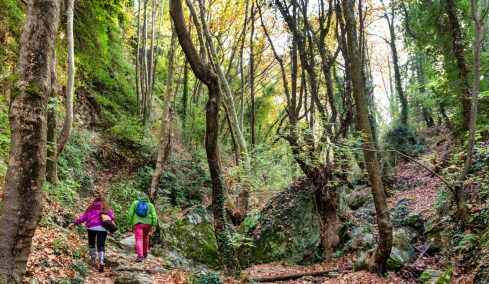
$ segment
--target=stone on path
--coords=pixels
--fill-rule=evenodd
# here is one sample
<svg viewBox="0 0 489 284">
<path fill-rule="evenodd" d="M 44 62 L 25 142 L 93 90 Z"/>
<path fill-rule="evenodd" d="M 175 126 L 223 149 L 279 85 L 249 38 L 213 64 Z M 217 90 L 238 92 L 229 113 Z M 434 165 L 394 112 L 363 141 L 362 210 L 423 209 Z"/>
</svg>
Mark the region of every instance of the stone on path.
<svg viewBox="0 0 489 284">
<path fill-rule="evenodd" d="M 135 247 L 136 243 L 134 235 L 132 235 L 125 238 L 120 241 L 120 245 L 122 246 L 125 252 L 130 253 L 135 253 Z"/>
</svg>

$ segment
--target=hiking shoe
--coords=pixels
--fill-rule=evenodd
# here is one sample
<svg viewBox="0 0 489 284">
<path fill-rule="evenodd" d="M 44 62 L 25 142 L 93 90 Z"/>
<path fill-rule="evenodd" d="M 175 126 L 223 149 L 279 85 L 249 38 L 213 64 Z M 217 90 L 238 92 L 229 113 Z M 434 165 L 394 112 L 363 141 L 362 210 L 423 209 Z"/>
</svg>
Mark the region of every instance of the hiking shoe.
<svg viewBox="0 0 489 284">
<path fill-rule="evenodd" d="M 99 266 L 99 272 L 104 272 L 104 265 L 103 264 Z"/>
<path fill-rule="evenodd" d="M 148 254 L 143 254 L 143 258 L 146 259 L 148 256 Z"/>
<path fill-rule="evenodd" d="M 96 262 L 97 261 L 93 258 L 94 259 L 91 258 L 89 262 L 89 264 L 91 267 L 95 266 Z"/>
<path fill-rule="evenodd" d="M 142 262 L 143 261 L 143 257 L 139 256 L 138 256 L 136 260 L 136 262 Z"/>
</svg>

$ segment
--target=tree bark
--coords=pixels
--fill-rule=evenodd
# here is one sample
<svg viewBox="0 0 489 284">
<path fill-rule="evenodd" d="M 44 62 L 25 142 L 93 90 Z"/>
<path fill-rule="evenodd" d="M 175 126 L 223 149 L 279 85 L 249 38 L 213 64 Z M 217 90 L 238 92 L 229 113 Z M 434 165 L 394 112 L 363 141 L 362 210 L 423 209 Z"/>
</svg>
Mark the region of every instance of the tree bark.
<svg viewBox="0 0 489 284">
<path fill-rule="evenodd" d="M 154 76 L 153 72 L 155 71 L 154 59 L 155 27 L 157 10 L 158 8 L 156 0 L 153 0 L 153 4 L 151 18 L 151 27 L 150 48 L 149 61 L 148 72 L 148 76 L 147 99 L 145 107 L 147 111 L 146 111 L 143 124 L 146 125 L 149 119 L 151 112 L 152 101 L 153 89 L 153 80 Z"/>
<path fill-rule="evenodd" d="M 250 66 L 250 100 L 251 104 L 250 109 L 250 137 L 251 147 L 253 148 L 256 142 L 255 125 L 255 93 L 254 70 L 255 65 L 254 58 L 254 38 L 253 40 L 255 29 L 255 20 L 254 9 L 256 3 L 252 2 L 250 14 L 251 18 L 251 22 L 250 45 L 250 60 L 249 58 Z"/>
<path fill-rule="evenodd" d="M 56 132 L 58 117 L 57 119 L 58 114 L 57 109 L 58 92 L 57 71 L 56 73 L 57 60 L 56 55 L 54 50 L 53 52 L 54 54 L 52 62 L 51 71 L 51 79 L 50 102 L 48 103 L 47 122 L 47 154 L 46 173 L 46 177 L 47 181 L 54 185 L 58 185 L 59 181 L 57 173 L 57 149 Z"/>
<path fill-rule="evenodd" d="M 488 28 L 488 23 L 486 22 L 487 14 L 489 10 L 489 2 L 486 0 L 471 0 L 471 13 L 473 18 L 474 24 L 473 53 L 473 83 L 470 114 L 469 134 L 466 157 L 463 171 L 460 177 L 460 185 L 456 190 L 455 194 L 457 206 L 459 213 L 459 217 L 462 222 L 466 220 L 468 213 L 465 205 L 464 182 L 471 169 L 475 142 L 476 125 L 478 102 L 477 100 L 480 88 L 481 51 Z"/>
<path fill-rule="evenodd" d="M 400 120 L 401 123 L 407 125 L 408 115 L 408 102 L 405 94 L 402 87 L 402 82 L 399 63 L 398 50 L 397 52 L 396 37 L 394 23 L 394 13 L 392 13 L 392 17 L 393 18 L 389 17 L 387 7 L 385 6 L 383 1 L 381 1 L 384 9 L 384 18 L 386 19 L 388 26 L 390 39 L 389 44 L 391 51 L 393 63 L 395 84 L 397 95 L 399 96 L 399 100 L 401 105 Z"/>
<path fill-rule="evenodd" d="M 221 92 L 219 84 L 219 78 L 215 72 L 200 58 L 196 49 L 189 35 L 186 27 L 182 9 L 181 0 L 171 0 L 170 5 L 170 13 L 173 19 L 175 28 L 180 44 L 191 67 L 196 77 L 208 86 L 209 96 L 206 106 L 206 126 L 205 145 L 208 164 L 212 183 L 212 206 L 214 221 L 214 229 L 222 264 L 226 273 L 236 275 L 239 269 L 234 247 L 230 239 L 230 234 L 226 231 L 225 224 L 225 187 L 222 176 L 220 156 L 218 144 L 218 121 L 219 108 L 221 104 Z"/>
<path fill-rule="evenodd" d="M 142 122 L 144 126 L 146 123 L 147 110 L 148 92 L 148 77 L 147 54 L 147 8 L 149 0 L 143 0 L 144 2 L 143 26 L 142 53 L 141 63 L 142 69 L 142 77 L 141 75 L 142 83 L 142 103 L 141 101 L 142 109 L 142 116 L 143 114 Z"/>
<path fill-rule="evenodd" d="M 387 259 L 389 258 L 392 247 L 392 226 L 387 205 L 381 177 L 381 172 L 377 158 L 375 146 L 372 135 L 368 114 L 367 103 L 364 91 L 364 85 L 362 77 L 361 55 L 359 53 L 355 16 L 354 13 L 355 0 L 343 0 L 343 7 L 346 24 L 347 33 L 348 53 L 350 59 L 352 76 L 353 92 L 357 113 L 359 130 L 365 134 L 364 147 L 364 155 L 372 189 L 376 211 L 376 215 L 379 232 L 379 243 L 372 256 L 367 261 L 368 270 L 379 273 L 384 273 L 386 270 Z"/>
<path fill-rule="evenodd" d="M 65 117 L 64 124 L 57 142 L 57 150 L 56 157 L 58 158 L 62 153 L 69 138 L 71 134 L 73 122 L 73 105 L 74 83 L 75 70 L 74 53 L 73 21 L 74 5 L 74 0 L 67 0 L 67 38 L 68 68 L 68 77 L 66 89 L 65 106 Z"/>
<path fill-rule="evenodd" d="M 470 100 L 470 89 L 468 79 L 468 70 L 465 57 L 464 50 L 465 50 L 462 32 L 460 23 L 456 14 L 456 9 L 455 5 L 454 0 L 446 0 L 445 5 L 450 25 L 450 34 L 452 38 L 452 46 L 458 69 L 458 73 L 459 85 L 461 89 L 461 103 L 463 119 L 462 124 L 462 130 L 466 132 L 469 128 L 470 122 L 470 111 L 471 107 Z"/>
<path fill-rule="evenodd" d="M 172 123 L 170 115 L 170 99 L 173 93 L 173 86 L 175 70 L 175 54 L 177 46 L 177 39 L 176 34 L 173 30 L 171 40 L 171 44 L 168 53 L 168 71 L 167 88 L 163 97 L 163 104 L 160 137 L 156 166 L 152 178 L 150 194 L 154 204 L 157 200 L 158 194 L 158 188 L 159 182 L 164 170 L 165 165 L 169 156 L 169 152 L 171 151 L 172 139 L 172 133 L 168 130 L 171 128 L 170 124 Z"/>
<path fill-rule="evenodd" d="M 140 114 L 141 92 L 140 88 L 141 82 L 139 66 L 140 60 L 140 43 L 141 39 L 140 26 L 141 0 L 138 0 L 137 13 L 137 41 L 135 65 L 136 85 L 136 112 L 138 115 Z"/>
<path fill-rule="evenodd" d="M 232 129 L 233 131 L 239 147 L 240 155 L 243 160 L 245 164 L 249 164 L 250 160 L 248 151 L 242 130 L 239 127 L 239 123 L 236 112 L 234 96 L 230 89 L 229 83 L 226 77 L 218 60 L 217 53 L 210 33 L 205 20 L 205 7 L 202 0 L 199 0 L 200 6 L 200 10 L 203 32 L 210 50 L 210 55 L 213 59 L 215 68 L 221 84 L 224 90 L 226 104 L 228 108 L 229 112 Z"/>
<path fill-rule="evenodd" d="M 16 70 L 18 78 L 12 90 L 12 99 L 9 117 L 11 134 L 10 155 L 2 204 L 2 212 L 0 218 L 0 243 L 0 284 L 20 283 L 25 272 L 33 236 L 42 211 L 43 197 L 43 182 L 45 178 L 46 165 L 47 115 L 47 106 L 51 90 L 52 59 L 54 60 L 54 48 L 58 27 L 60 8 L 60 3 L 56 0 L 31 0 L 29 4 L 20 43 L 20 50 Z"/>
</svg>

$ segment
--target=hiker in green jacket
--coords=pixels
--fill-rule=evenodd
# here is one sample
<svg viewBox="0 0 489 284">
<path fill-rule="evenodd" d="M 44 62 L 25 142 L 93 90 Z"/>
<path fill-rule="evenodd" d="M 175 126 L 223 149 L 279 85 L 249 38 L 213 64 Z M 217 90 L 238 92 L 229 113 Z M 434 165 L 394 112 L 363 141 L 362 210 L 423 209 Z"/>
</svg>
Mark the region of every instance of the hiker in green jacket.
<svg viewBox="0 0 489 284">
<path fill-rule="evenodd" d="M 136 262 L 140 262 L 148 256 L 149 239 L 151 232 L 156 228 L 157 224 L 157 218 L 156 211 L 154 205 L 150 201 L 146 194 L 141 193 L 138 200 L 134 201 L 131 206 L 128 212 L 128 224 L 131 226 L 135 236 L 137 253 L 138 254 Z"/>
</svg>

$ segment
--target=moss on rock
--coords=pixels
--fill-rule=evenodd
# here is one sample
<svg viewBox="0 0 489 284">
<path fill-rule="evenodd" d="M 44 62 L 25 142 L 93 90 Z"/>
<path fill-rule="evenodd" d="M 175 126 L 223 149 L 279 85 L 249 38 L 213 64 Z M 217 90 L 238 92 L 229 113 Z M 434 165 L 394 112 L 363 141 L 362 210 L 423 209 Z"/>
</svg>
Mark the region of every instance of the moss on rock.
<svg viewBox="0 0 489 284">
<path fill-rule="evenodd" d="M 321 224 L 318 216 L 316 212 L 311 186 L 305 180 L 296 184 L 286 191 L 277 195 L 272 200 L 271 199 L 260 213 L 256 222 L 249 222 L 248 225 L 252 224 L 253 247 L 251 249 L 251 258 L 253 263 L 266 263 L 276 261 L 283 261 L 300 264 L 312 262 L 316 260 L 316 255 L 319 250 L 320 243 L 320 232 Z"/>
<path fill-rule="evenodd" d="M 163 224 L 161 230 L 161 241 L 171 250 L 175 250 L 179 252 L 184 256 L 188 258 L 216 269 L 220 267 L 220 263 L 217 244 L 212 223 L 212 216 L 204 206 L 200 205 L 190 209 L 183 218 L 175 217 L 175 220 L 170 224 Z"/>
</svg>

